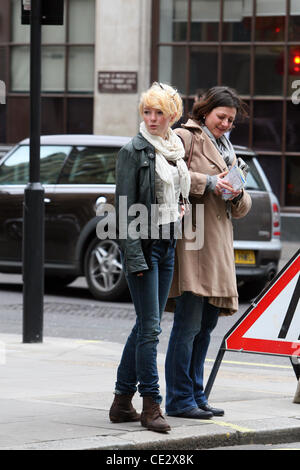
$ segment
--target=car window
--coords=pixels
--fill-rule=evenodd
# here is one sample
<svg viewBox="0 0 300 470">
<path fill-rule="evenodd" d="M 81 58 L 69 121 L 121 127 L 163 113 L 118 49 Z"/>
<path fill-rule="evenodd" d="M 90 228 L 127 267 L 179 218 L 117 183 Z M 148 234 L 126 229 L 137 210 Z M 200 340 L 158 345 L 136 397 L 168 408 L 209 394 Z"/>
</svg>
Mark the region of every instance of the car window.
<svg viewBox="0 0 300 470">
<path fill-rule="evenodd" d="M 257 168 L 252 158 L 248 156 L 241 156 L 242 159 L 246 162 L 249 167 L 249 170 L 247 176 L 245 188 L 249 190 L 266 191 L 265 185 L 264 185 L 263 181 L 260 176 Z"/>
<path fill-rule="evenodd" d="M 62 184 L 115 184 L 115 168 L 116 160 L 119 148 L 101 147 L 75 147 L 71 156 L 66 165 L 59 181 Z"/>
<path fill-rule="evenodd" d="M 22 145 L 15 150 L 8 158 L 4 160 L 0 166 L 0 184 L 5 185 L 27 184 L 29 181 L 29 155 L 30 153 L 28 145 Z M 64 161 L 70 152 L 72 148 L 71 146 L 41 146 L 40 153 L 40 180 L 42 184 L 54 184 L 56 183 Z"/>
</svg>

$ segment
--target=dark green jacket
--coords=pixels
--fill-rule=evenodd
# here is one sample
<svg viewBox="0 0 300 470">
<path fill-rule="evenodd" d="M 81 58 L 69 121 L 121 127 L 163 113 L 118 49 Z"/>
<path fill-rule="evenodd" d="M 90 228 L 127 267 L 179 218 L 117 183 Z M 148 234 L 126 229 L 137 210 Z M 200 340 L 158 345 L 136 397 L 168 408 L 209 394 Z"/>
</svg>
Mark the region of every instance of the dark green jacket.
<svg viewBox="0 0 300 470">
<path fill-rule="evenodd" d="M 116 214 L 117 232 L 121 248 L 124 257 L 125 273 L 136 273 L 147 270 L 151 267 L 151 250 L 153 241 L 151 238 L 151 225 L 153 222 L 153 214 L 151 220 L 151 205 L 156 203 L 155 188 L 155 149 L 140 133 L 127 144 L 119 151 L 116 167 Z M 135 204 L 142 204 L 147 212 L 148 224 L 143 224 L 143 231 L 146 227 L 146 233 L 138 237 L 132 237 L 128 229 L 129 225 L 134 226 L 134 220 L 136 221 L 138 214 L 134 209 L 130 216 L 130 207 Z M 120 196 L 127 196 L 126 201 L 123 197 L 121 202 Z"/>
</svg>

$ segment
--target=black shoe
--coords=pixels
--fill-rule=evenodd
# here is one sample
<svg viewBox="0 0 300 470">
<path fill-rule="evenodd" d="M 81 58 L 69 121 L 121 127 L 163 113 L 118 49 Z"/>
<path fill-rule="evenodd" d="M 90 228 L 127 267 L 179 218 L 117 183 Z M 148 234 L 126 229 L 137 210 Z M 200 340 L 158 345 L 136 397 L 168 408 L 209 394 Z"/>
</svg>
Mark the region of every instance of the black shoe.
<svg viewBox="0 0 300 470">
<path fill-rule="evenodd" d="M 209 419 L 213 417 L 213 413 L 211 411 L 201 410 L 198 408 L 194 408 L 190 410 L 176 415 L 171 415 L 174 416 L 183 418 L 198 419 Z"/>
<path fill-rule="evenodd" d="M 224 414 L 224 410 L 217 408 L 215 408 L 213 407 L 208 404 L 203 404 L 205 405 L 198 405 L 199 409 L 200 409 L 206 412 L 210 412 L 214 415 L 212 416 L 223 416 Z"/>
</svg>

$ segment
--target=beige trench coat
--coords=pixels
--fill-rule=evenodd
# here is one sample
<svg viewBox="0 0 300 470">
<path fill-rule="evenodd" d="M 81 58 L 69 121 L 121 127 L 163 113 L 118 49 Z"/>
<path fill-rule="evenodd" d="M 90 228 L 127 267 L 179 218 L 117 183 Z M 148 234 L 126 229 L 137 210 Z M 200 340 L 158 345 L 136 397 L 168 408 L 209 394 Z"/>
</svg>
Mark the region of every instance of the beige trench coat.
<svg viewBox="0 0 300 470">
<path fill-rule="evenodd" d="M 184 234 L 177 242 L 174 277 L 169 297 L 172 298 L 180 295 L 185 291 L 190 291 L 197 295 L 208 297 L 211 304 L 220 307 L 220 315 L 230 315 L 238 311 L 238 298 L 235 269 L 233 243 L 233 229 L 231 220 L 226 210 L 226 204 L 221 197 L 205 191 L 207 175 L 216 175 L 227 170 L 226 164 L 210 139 L 197 123 L 190 119 L 184 126 L 175 131 L 183 140 L 186 152 L 186 160 L 189 153 L 191 141 L 191 130 L 195 136 L 193 153 L 190 165 L 191 185 L 190 198 L 193 214 L 193 230 L 195 230 L 194 224 L 199 223 L 195 216 L 196 204 L 204 204 L 204 243 L 202 248 L 198 250 L 186 250 L 186 243 L 191 243 L 191 239 L 186 239 Z M 246 215 L 251 207 L 251 198 L 245 190 L 242 198 L 235 204 L 231 203 L 231 213 L 233 218 L 240 218 Z"/>
</svg>

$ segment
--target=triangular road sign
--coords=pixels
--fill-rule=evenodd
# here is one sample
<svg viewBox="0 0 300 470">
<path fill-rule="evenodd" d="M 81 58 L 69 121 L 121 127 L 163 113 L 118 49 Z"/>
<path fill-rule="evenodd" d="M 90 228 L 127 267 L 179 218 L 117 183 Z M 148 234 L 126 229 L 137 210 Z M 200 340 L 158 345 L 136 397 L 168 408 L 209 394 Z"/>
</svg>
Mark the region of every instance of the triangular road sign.
<svg viewBox="0 0 300 470">
<path fill-rule="evenodd" d="M 254 302 L 241 318 L 227 334 L 224 339 L 225 343 L 225 349 L 230 350 L 286 356 L 300 356 L 300 304 L 299 300 L 300 294 L 300 249 L 293 257 Z"/>
</svg>

